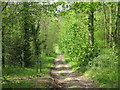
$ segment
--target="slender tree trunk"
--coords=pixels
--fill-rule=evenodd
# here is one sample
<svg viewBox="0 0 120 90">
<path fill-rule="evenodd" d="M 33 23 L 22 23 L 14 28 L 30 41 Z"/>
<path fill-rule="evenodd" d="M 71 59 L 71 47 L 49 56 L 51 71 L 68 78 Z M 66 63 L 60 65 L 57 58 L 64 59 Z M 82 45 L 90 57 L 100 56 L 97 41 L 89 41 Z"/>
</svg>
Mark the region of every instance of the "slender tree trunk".
<svg viewBox="0 0 120 90">
<path fill-rule="evenodd" d="M 117 47 L 119 51 L 120 52 L 120 0 L 118 3 L 118 10 L 117 17 L 116 28 L 117 32 L 116 37 L 117 35 L 116 41 Z M 120 53 L 119 54 L 120 57 Z M 119 60 L 120 60 L 120 59 L 119 58 Z"/>
<path fill-rule="evenodd" d="M 46 40 L 47 42 L 47 32 L 46 21 L 45 23 L 46 19 L 45 18 L 44 24 L 44 28 L 45 32 L 44 34 L 45 38 L 44 47 L 45 51 L 47 47 Z"/>
<path fill-rule="evenodd" d="M 2 31 L 2 68 L 5 68 L 5 58 L 4 54 L 5 52 L 4 39 L 4 29 L 5 27 L 0 28 L 2 29 L 1 33 Z M 8 6 L 8 1 L 2 9 L 1 8 L 2 13 L 6 8 L 7 4 Z M 0 20 L 1 18 L 1 13 L 0 15 Z M 1 6 L 1 2 L 0 4 Z M 1 23 L 0 22 L 0 24 L 1 24 Z"/>
<path fill-rule="evenodd" d="M 39 22 L 41 21 L 38 21 L 37 28 L 35 30 L 34 40 L 35 46 L 35 52 L 38 58 L 39 53 L 38 49 L 39 50 L 38 42 L 37 42 L 39 30 L 40 29 L 39 26 Z"/>
<path fill-rule="evenodd" d="M 118 64 L 118 75 L 120 75 L 120 69 L 119 71 L 120 67 L 120 0 L 118 3 L 118 11 L 117 16 L 116 29 L 118 32 L 117 47 L 118 49 L 117 48 L 118 51 L 118 55 L 117 53 L 118 57 L 118 61 L 119 59 Z M 119 88 L 120 88 L 120 82 L 118 84 Z M 119 78 L 118 82 L 119 80 L 120 81 L 120 78 Z"/>
<path fill-rule="evenodd" d="M 21 53 L 19 60 L 21 67 L 23 67 L 23 61 L 22 54 L 22 50 Z"/>
<path fill-rule="evenodd" d="M 106 9 L 104 4 L 103 2 L 103 6 L 104 18 L 104 34 L 105 42 L 105 46 L 106 46 L 108 41 L 107 36 L 107 22 Z"/>
<path fill-rule="evenodd" d="M 113 5 L 110 5 L 110 29 L 109 33 L 110 37 L 109 35 L 109 42 L 110 40 L 109 44 L 110 42 L 110 48 L 111 46 L 114 52 L 115 47 L 114 36 L 112 24 L 113 22 L 113 15 L 112 17 L 113 11 Z"/>
<path fill-rule="evenodd" d="M 114 34 L 114 40 L 116 45 L 117 45 L 118 39 L 118 27 L 119 15 L 119 7 L 118 9 L 119 5 L 119 3 L 117 7 L 116 5 L 116 28 Z"/>
<path fill-rule="evenodd" d="M 89 21 L 88 27 L 89 35 L 89 43 L 92 47 L 94 44 L 94 11 L 91 10 L 88 17 Z"/>
<path fill-rule="evenodd" d="M 88 32 L 89 38 L 88 36 L 89 40 L 89 45 L 91 49 L 90 53 L 89 51 L 90 54 L 88 62 L 85 63 L 88 64 L 88 63 L 94 56 L 94 8 L 92 7 L 93 3 L 92 1 L 90 4 L 91 7 L 89 8 L 91 8 L 89 12 L 88 21 L 88 30 L 89 34 Z"/>
<path fill-rule="evenodd" d="M 119 4 L 118 11 L 118 18 L 117 25 L 118 37 L 118 41 L 117 39 L 118 43 L 119 44 L 117 44 L 120 49 L 120 1 L 119 3 L 118 6 Z M 119 52 L 119 54 L 120 54 L 120 53 Z"/>
<path fill-rule="evenodd" d="M 5 59 L 4 55 L 5 51 L 4 42 L 4 30 L 2 30 L 2 67 L 5 68 Z"/>
<path fill-rule="evenodd" d="M 113 13 L 112 8 L 114 6 L 110 5 L 110 20 L 109 33 L 109 41 L 110 47 L 114 46 L 112 44 L 113 41 L 112 40 L 112 11 Z"/>
</svg>

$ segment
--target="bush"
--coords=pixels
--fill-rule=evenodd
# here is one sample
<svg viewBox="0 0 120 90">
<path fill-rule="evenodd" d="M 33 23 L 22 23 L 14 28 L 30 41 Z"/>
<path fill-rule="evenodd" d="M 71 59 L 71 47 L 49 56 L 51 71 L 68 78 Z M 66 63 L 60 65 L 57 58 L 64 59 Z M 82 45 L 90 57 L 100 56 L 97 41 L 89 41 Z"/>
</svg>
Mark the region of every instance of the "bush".
<svg viewBox="0 0 120 90">
<path fill-rule="evenodd" d="M 100 55 L 92 60 L 92 61 L 89 62 L 89 65 L 88 70 L 85 74 L 85 75 L 89 75 L 90 77 L 96 81 L 103 87 L 107 87 L 111 88 L 110 87 L 114 88 L 118 87 L 118 58 L 115 53 L 113 53 L 111 49 L 103 49 L 102 51 L 101 49 Z"/>
</svg>

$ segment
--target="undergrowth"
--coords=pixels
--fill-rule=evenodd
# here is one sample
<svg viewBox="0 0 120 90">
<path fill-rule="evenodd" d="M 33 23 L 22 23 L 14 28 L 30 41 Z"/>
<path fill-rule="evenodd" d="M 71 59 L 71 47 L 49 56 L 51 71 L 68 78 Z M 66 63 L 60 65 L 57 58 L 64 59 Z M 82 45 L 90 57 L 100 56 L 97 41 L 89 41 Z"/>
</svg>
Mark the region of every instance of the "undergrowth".
<svg viewBox="0 0 120 90">
<path fill-rule="evenodd" d="M 118 71 L 118 58 L 116 54 L 109 48 L 104 49 L 106 48 L 103 49 L 101 50 L 98 56 L 92 59 L 92 61 L 89 61 L 88 65 L 86 66 L 79 66 L 78 63 L 72 60 L 71 59 L 69 56 L 65 55 L 65 60 L 72 66 L 74 71 L 76 71 L 85 76 L 89 77 L 89 78 L 94 80 L 95 82 L 99 84 L 100 87 L 109 88 L 118 88 L 118 74 L 119 76 Z M 84 70 L 84 74 L 83 72 Z"/>
<path fill-rule="evenodd" d="M 88 69 L 85 73 L 86 76 L 88 76 L 97 82 L 98 82 L 101 87 L 108 88 L 118 88 L 118 58 L 116 54 L 111 51 L 113 50 L 109 49 L 105 49 L 101 50 L 101 51 L 98 57 L 95 58 L 90 62 L 89 63 Z"/>
<path fill-rule="evenodd" d="M 26 88 L 30 86 L 32 84 L 28 82 L 19 82 L 19 79 L 18 82 L 10 81 L 7 79 L 22 78 L 27 77 L 35 75 L 49 75 L 50 73 L 50 67 L 52 67 L 54 58 L 55 58 L 56 54 L 52 54 L 49 56 L 47 56 L 42 59 L 42 73 L 38 72 L 36 72 L 36 66 L 29 68 L 15 67 L 8 67 L 4 68 L 2 73 L 4 78 L 3 79 L 3 85 L 2 83 L 3 88 L 19 88 L 17 87 L 22 88 Z"/>
</svg>

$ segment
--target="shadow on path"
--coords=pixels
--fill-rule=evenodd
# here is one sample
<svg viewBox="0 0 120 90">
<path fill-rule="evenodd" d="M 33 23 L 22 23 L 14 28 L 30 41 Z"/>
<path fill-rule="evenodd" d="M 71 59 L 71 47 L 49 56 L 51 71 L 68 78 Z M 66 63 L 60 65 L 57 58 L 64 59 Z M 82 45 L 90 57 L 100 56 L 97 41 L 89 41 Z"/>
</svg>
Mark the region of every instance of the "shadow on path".
<svg viewBox="0 0 120 90">
<path fill-rule="evenodd" d="M 96 88 L 98 87 L 97 84 L 96 84 L 92 81 L 83 76 L 81 76 L 77 73 L 72 71 L 72 67 L 67 63 L 66 63 L 63 55 L 59 54 L 58 54 L 54 61 L 54 66 L 51 71 L 51 74 L 54 79 L 54 85 L 55 83 L 54 87 L 59 88 L 66 88 L 64 89 L 71 88 Z"/>
</svg>

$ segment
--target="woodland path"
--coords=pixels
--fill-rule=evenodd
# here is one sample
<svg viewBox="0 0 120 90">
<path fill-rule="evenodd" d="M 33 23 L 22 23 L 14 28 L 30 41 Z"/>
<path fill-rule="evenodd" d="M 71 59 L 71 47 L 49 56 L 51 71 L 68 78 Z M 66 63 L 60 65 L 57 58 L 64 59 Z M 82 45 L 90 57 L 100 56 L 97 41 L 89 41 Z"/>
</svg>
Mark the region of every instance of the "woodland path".
<svg viewBox="0 0 120 90">
<path fill-rule="evenodd" d="M 84 76 L 80 75 L 77 73 L 72 71 L 72 67 L 67 63 L 66 63 L 63 55 L 59 54 L 58 54 L 55 59 L 54 62 L 54 66 L 52 70 L 51 69 L 51 74 L 54 79 L 54 87 L 59 88 L 66 88 L 64 89 L 71 88 L 96 88 L 98 87 L 97 84 L 96 84 L 91 80 L 88 79 Z"/>
</svg>

